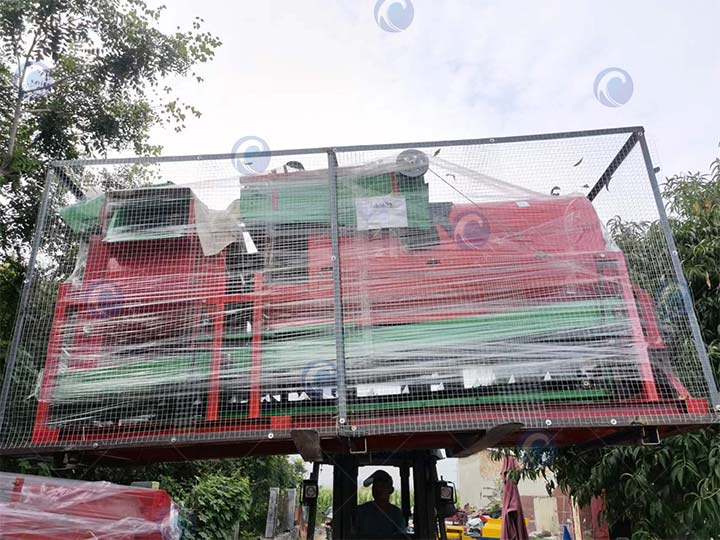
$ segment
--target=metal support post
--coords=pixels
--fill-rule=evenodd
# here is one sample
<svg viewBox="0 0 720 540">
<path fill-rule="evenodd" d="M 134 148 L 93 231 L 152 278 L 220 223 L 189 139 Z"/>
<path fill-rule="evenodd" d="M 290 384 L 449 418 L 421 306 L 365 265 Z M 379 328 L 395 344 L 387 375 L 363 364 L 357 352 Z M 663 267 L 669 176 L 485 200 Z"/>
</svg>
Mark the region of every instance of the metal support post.
<svg viewBox="0 0 720 540">
<path fill-rule="evenodd" d="M 333 522 L 332 535 L 334 540 L 349 540 L 352 535 L 352 520 L 356 510 L 357 502 L 357 486 L 358 462 L 354 455 L 337 455 L 334 461 L 333 478 Z"/>
<path fill-rule="evenodd" d="M 435 506 L 433 498 L 433 491 L 429 471 L 429 456 L 427 452 L 417 452 L 413 461 L 413 473 L 415 502 L 413 515 L 414 537 L 418 540 L 435 540 L 437 523 L 435 516 Z"/>
<path fill-rule="evenodd" d="M 307 533 L 306 540 L 313 540 L 314 538 L 317 515 L 317 506 L 318 498 L 313 499 L 313 503 L 308 506 L 308 510 Z M 310 476 L 310 479 L 317 483 L 319 477 L 320 463 L 315 462 Z"/>
<path fill-rule="evenodd" d="M 402 464 L 400 467 L 401 493 L 401 508 L 406 521 L 408 523 L 411 515 L 410 484 L 409 482 L 410 472 L 409 464 Z"/>
<path fill-rule="evenodd" d="M 38 252 L 40 247 L 48 209 L 51 187 L 55 175 L 51 172 L 53 168 L 49 167 L 46 173 L 45 184 L 33 238 L 32 248 L 25 275 L 23 288 L 13 331 L 13 335 L 8 353 L 3 386 L 0 395 L 0 434 L 7 434 L 4 426 L 7 404 L 11 388 L 13 372 L 17 356 L 31 290 L 34 283 L 35 266 Z"/>
<path fill-rule="evenodd" d="M 433 506 L 433 511 L 436 511 L 437 493 L 436 493 L 438 477 L 437 470 L 437 459 L 434 457 L 430 457 L 428 461 L 430 485 L 430 490 L 431 494 L 430 496 Z M 444 518 L 438 512 L 437 515 L 438 536 L 440 540 L 447 540 L 447 535 Z"/>
<path fill-rule="evenodd" d="M 336 357 L 336 379 L 338 402 L 338 434 L 351 434 L 348 424 L 347 407 L 346 378 L 343 311 L 342 295 L 338 213 L 338 193 L 337 170 L 338 164 L 336 152 L 329 149 L 328 154 L 329 198 L 331 225 L 332 258 L 334 298 Z"/>
</svg>

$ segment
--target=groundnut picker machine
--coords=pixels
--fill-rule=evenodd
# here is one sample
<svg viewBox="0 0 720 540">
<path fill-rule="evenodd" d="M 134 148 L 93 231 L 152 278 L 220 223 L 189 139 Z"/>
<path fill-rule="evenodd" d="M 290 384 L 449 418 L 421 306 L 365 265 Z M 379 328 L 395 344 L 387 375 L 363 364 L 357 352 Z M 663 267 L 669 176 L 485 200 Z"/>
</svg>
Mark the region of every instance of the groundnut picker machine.
<svg viewBox="0 0 720 540">
<path fill-rule="evenodd" d="M 356 456 L 353 466 L 389 452 L 442 449 L 458 457 L 493 445 L 655 443 L 664 435 L 717 421 L 720 401 L 668 223 L 642 127 L 489 139 L 260 152 L 230 155 L 55 162 L 50 166 L 2 393 L 2 453 L 56 456 L 63 461 L 93 457 L 139 462 L 301 451 L 319 462 L 331 456 Z"/>
</svg>

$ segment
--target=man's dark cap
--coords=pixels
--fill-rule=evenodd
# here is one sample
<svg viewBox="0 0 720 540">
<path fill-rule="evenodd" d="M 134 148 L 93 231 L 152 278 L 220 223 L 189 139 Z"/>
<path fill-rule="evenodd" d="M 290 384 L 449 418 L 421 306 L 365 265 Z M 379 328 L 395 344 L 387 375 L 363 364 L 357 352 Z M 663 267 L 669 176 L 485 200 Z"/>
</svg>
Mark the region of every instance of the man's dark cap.
<svg viewBox="0 0 720 540">
<path fill-rule="evenodd" d="M 366 487 L 370 486 L 373 482 L 378 481 L 389 483 L 391 487 L 393 484 L 393 480 L 391 476 L 386 471 L 382 470 L 377 470 L 364 480 L 363 485 Z"/>
</svg>

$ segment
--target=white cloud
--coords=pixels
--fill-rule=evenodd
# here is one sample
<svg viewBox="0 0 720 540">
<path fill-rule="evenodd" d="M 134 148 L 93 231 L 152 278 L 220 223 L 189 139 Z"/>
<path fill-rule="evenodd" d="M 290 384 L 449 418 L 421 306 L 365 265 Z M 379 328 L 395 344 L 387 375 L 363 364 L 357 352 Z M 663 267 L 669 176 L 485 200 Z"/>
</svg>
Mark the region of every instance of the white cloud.
<svg viewBox="0 0 720 540">
<path fill-rule="evenodd" d="M 214 62 L 201 68 L 206 82 L 177 81 L 176 92 L 204 112 L 181 135 L 165 131 L 155 133 L 168 155 L 230 151 L 235 140 L 246 135 L 262 135 L 274 149 L 298 147 L 491 136 L 643 124 L 659 148 L 666 173 L 688 169 L 704 169 L 716 155 L 720 106 L 716 97 L 720 82 L 720 54 L 714 36 L 720 5 L 714 1 L 683 3 L 650 1 L 587 3 L 568 1 L 509 1 L 503 2 L 414 0 L 415 17 L 409 29 L 400 33 L 384 33 L 373 21 L 373 0 L 271 0 L 251 2 L 175 0 L 166 12 L 167 26 L 186 25 L 196 14 L 206 19 L 206 27 L 225 41 Z M 635 92 L 629 103 L 615 110 L 596 102 L 591 87 L 598 71 L 614 65 L 626 69 L 634 78 Z"/>
</svg>

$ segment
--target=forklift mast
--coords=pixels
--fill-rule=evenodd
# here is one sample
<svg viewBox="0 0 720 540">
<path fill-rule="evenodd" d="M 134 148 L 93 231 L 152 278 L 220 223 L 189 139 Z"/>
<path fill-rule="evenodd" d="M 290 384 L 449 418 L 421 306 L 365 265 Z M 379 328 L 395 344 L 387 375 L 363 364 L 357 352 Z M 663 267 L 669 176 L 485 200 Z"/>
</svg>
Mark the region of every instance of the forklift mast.
<svg viewBox="0 0 720 540">
<path fill-rule="evenodd" d="M 425 450 L 387 453 L 341 453 L 325 456 L 322 463 L 333 465 L 333 510 L 332 531 L 333 539 L 346 540 L 357 538 L 354 534 L 353 524 L 357 509 L 358 483 L 358 472 L 360 466 L 393 466 L 398 468 L 400 473 L 400 485 L 401 509 L 408 523 L 412 520 L 412 532 L 408 532 L 404 537 L 419 540 L 445 538 L 444 518 L 437 512 L 436 503 L 438 496 L 436 490 L 438 478 L 436 464 L 442 457 L 437 451 Z M 309 510 L 308 515 L 313 518 L 316 514 L 317 498 L 308 503 Z M 309 519 L 307 538 L 314 538 L 315 519 Z M 411 507 L 410 478 L 411 471 L 413 480 L 414 507 Z M 315 463 L 311 477 L 317 479 Z"/>
</svg>

